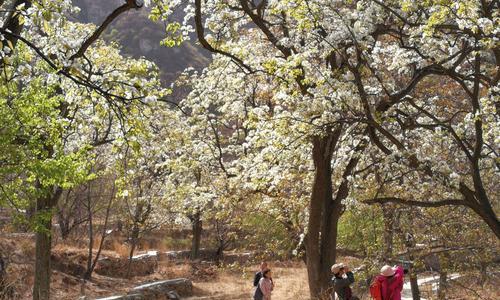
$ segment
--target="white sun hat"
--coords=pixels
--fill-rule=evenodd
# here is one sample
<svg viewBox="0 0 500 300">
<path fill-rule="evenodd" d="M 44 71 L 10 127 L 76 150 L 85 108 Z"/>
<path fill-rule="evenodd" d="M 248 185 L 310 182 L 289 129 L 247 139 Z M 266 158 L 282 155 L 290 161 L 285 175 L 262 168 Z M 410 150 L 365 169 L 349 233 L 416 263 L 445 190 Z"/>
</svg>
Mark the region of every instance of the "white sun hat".
<svg viewBox="0 0 500 300">
<path fill-rule="evenodd" d="M 392 267 L 388 265 L 386 265 L 382 267 L 380 271 L 380 274 L 387 277 L 393 276 L 395 273 L 395 269 Z"/>
<path fill-rule="evenodd" d="M 337 274 L 340 270 L 340 269 L 345 267 L 343 263 L 337 263 L 339 264 L 334 264 L 331 268 L 332 273 Z"/>
</svg>

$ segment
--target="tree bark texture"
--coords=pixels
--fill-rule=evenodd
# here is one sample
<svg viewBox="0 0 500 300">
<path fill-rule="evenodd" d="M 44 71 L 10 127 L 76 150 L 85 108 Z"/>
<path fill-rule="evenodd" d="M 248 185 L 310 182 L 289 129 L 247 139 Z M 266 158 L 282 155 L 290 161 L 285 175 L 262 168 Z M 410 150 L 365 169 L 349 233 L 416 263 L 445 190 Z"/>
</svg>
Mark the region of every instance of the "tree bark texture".
<svg viewBox="0 0 500 300">
<path fill-rule="evenodd" d="M 50 279 L 51 269 L 50 265 L 51 247 L 52 214 L 52 211 L 56 204 L 62 192 L 62 188 L 54 187 L 52 192 L 47 195 L 39 197 L 36 204 L 37 212 L 36 210 L 38 226 L 39 227 L 35 234 L 36 239 L 35 262 L 35 274 L 33 292 L 33 300 L 50 300 Z"/>
<path fill-rule="evenodd" d="M 191 219 L 192 225 L 192 231 L 193 237 L 192 241 L 191 254 L 191 259 L 195 259 L 199 258 L 200 245 L 201 241 L 202 230 L 202 222 L 201 217 L 199 211 L 198 213 L 194 214 Z"/>
<path fill-rule="evenodd" d="M 336 253 L 337 231 L 338 220 L 340 216 L 341 208 L 341 203 L 333 200 L 332 173 L 331 161 L 336 142 L 340 135 L 340 129 L 334 134 L 313 138 L 313 158 L 315 169 L 315 173 L 309 209 L 309 214 L 308 229 L 306 241 L 306 262 L 310 292 L 312 298 L 316 299 L 326 292 L 328 288 L 331 275 L 330 272 L 331 265 L 335 263 Z"/>
</svg>

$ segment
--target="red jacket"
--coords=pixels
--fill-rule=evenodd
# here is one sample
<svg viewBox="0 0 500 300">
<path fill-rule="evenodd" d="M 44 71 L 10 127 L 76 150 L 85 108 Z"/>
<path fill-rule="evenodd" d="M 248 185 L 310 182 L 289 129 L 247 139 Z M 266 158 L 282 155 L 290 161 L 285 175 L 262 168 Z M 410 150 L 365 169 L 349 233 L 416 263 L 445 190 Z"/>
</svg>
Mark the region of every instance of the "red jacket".
<svg viewBox="0 0 500 300">
<path fill-rule="evenodd" d="M 382 275 L 377 275 L 376 279 L 379 283 L 381 288 L 382 300 L 401 300 L 401 292 L 403 288 L 404 276 L 404 270 L 400 265 L 396 269 L 395 275 L 391 277 L 387 277 Z"/>
</svg>

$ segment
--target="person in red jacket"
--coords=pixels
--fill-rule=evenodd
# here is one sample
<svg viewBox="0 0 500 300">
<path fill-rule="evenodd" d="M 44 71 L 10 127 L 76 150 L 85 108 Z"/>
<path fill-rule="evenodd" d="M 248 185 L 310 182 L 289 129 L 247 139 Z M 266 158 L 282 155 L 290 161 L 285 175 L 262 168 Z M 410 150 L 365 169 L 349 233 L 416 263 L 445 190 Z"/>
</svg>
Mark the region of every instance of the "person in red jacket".
<svg viewBox="0 0 500 300">
<path fill-rule="evenodd" d="M 386 265 L 381 268 L 380 274 L 374 279 L 374 282 L 370 288 L 370 292 L 375 299 L 379 300 L 401 300 L 401 293 L 403 288 L 404 278 L 404 271 L 403 267 L 399 266 L 393 267 Z M 375 297 L 374 294 L 381 295 L 379 296 Z M 378 291 L 374 291 L 375 288 Z M 381 299 L 379 297 L 381 296 Z"/>
</svg>

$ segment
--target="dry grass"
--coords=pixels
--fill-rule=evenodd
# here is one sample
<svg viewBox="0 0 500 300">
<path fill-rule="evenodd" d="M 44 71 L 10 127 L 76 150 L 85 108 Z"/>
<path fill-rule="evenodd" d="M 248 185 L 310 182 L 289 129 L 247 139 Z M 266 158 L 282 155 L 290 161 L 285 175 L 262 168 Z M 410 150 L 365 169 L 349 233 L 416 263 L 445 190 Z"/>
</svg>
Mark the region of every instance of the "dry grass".
<svg viewBox="0 0 500 300">
<path fill-rule="evenodd" d="M 122 243 L 117 240 L 113 240 L 111 243 L 111 250 L 115 252 L 121 257 L 128 257 L 130 252 L 130 247 L 126 244 Z"/>
<path fill-rule="evenodd" d="M 252 268 L 246 269 L 244 273 L 226 270 L 219 272 L 217 277 L 210 281 L 205 282 L 201 282 L 194 280 L 195 296 L 221 295 L 227 295 L 223 299 L 250 299 L 253 292 L 252 282 L 253 270 L 257 270 L 257 265 Z M 275 287 L 272 296 L 273 300 L 309 300 L 309 293 L 307 275 L 307 271 L 304 265 L 300 263 L 294 263 L 285 265 L 275 266 L 271 265 Z M 495 300 L 500 299 L 500 292 L 498 278 L 493 277 L 488 284 L 482 287 L 474 283 L 472 279 L 465 282 L 461 281 L 450 282 L 450 285 L 446 292 L 446 299 L 455 300 L 470 300 L 474 299 L 489 300 Z M 436 294 L 431 290 L 430 285 L 425 285 L 420 288 L 421 295 L 429 300 L 437 300 Z M 370 300 L 366 290 L 364 295 L 356 294 L 363 300 Z"/>
<path fill-rule="evenodd" d="M 198 296 L 219 295 L 227 295 L 229 299 L 250 299 L 253 293 L 253 288 L 252 284 L 253 278 L 253 271 L 256 267 L 249 269 L 242 275 L 238 272 L 228 270 L 219 272 L 215 280 L 204 282 L 194 282 L 195 292 Z M 275 283 L 275 288 L 273 292 L 273 299 L 308 299 L 308 295 L 307 274 L 304 266 L 299 264 L 289 267 L 274 267 L 270 264 L 273 271 L 273 279 Z"/>
<path fill-rule="evenodd" d="M 258 269 L 257 265 L 249 267 L 234 269 L 220 269 L 210 264 L 167 260 L 159 262 L 157 271 L 149 276 L 131 278 L 130 280 L 107 277 L 95 274 L 92 281 L 88 282 L 83 290 L 86 295 L 95 298 L 125 293 L 130 288 L 145 282 L 183 277 L 193 280 L 195 296 L 218 295 L 222 299 L 250 299 L 253 292 L 252 282 L 254 272 Z M 32 236 L 17 236 L 10 238 L 0 238 L 0 250 L 9 261 L 7 280 L 4 284 L 13 288 L 13 294 L 0 296 L 0 299 L 29 299 L 33 282 L 34 260 L 34 242 Z M 276 263 L 270 263 L 275 283 L 275 289 L 273 293 L 273 300 L 307 300 L 309 295 L 306 269 L 303 263 L 295 262 Z M 451 283 L 446 295 L 448 299 L 482 299 L 487 300 L 500 299 L 500 278 L 498 270 L 491 268 L 490 273 L 490 279 L 484 287 L 475 284 L 476 278 L 468 276 L 465 280 Z M 52 277 L 52 295 L 54 300 L 77 299 L 81 294 L 81 282 L 79 278 L 59 271 L 54 271 Z M 87 254 L 86 249 L 60 243 L 52 249 L 55 255 L 76 253 L 85 258 Z M 103 250 L 102 256 L 116 257 L 128 255 L 128 247 L 117 240 L 113 240 L 113 250 Z M 436 296 L 429 291 L 429 287 L 421 287 L 422 295 L 427 299 L 436 299 Z M 345 260 L 343 260 L 353 266 L 359 265 L 356 261 Z M 61 257 L 69 258 L 74 262 L 73 256 L 65 255 Z"/>
<path fill-rule="evenodd" d="M 299 267 L 285 268 L 276 268 L 274 271 L 275 282 L 276 286 L 273 295 L 275 299 L 306 299 L 309 294 L 307 279 L 307 274 L 306 270 L 304 266 Z"/>
</svg>

